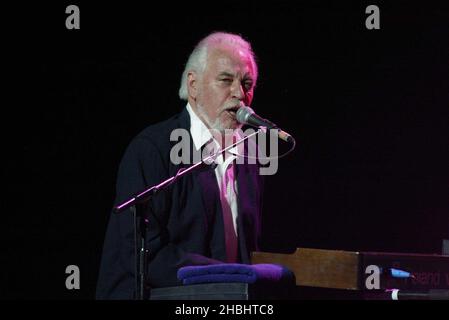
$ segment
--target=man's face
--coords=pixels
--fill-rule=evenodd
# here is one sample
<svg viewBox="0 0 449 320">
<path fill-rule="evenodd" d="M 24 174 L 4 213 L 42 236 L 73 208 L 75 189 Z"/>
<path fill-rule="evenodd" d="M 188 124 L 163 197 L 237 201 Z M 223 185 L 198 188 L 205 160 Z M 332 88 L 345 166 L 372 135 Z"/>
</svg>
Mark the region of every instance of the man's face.
<svg viewBox="0 0 449 320">
<path fill-rule="evenodd" d="M 235 129 L 241 127 L 236 118 L 236 110 L 243 105 L 248 106 L 252 103 L 254 86 L 256 81 L 251 57 L 249 53 L 242 50 L 228 47 L 219 47 L 211 50 L 208 55 L 208 62 L 205 70 L 202 75 L 190 75 L 188 79 L 196 78 L 196 84 L 189 81 L 189 85 L 196 85 L 196 89 L 191 97 L 193 101 L 189 100 L 199 115 L 209 128 L 222 131 L 225 129 Z"/>
</svg>

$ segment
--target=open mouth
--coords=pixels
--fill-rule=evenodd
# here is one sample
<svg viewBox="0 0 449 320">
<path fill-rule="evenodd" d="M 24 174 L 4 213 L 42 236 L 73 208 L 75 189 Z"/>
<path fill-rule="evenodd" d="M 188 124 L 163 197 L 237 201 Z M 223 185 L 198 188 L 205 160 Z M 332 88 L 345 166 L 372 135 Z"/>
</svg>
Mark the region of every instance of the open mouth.
<svg viewBox="0 0 449 320">
<path fill-rule="evenodd" d="M 236 117 L 236 113 L 239 108 L 238 106 L 234 107 L 233 107 L 226 110 L 227 113 L 228 111 L 228 115 L 229 114 L 234 118 Z"/>
</svg>

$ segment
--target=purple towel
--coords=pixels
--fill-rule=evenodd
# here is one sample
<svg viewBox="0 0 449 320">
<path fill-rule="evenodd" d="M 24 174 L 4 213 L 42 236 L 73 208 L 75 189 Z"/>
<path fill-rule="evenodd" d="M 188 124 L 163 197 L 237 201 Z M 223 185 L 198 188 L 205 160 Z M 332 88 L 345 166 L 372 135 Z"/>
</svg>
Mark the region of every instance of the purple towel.
<svg viewBox="0 0 449 320">
<path fill-rule="evenodd" d="M 291 279 L 293 275 L 291 271 L 281 265 L 269 264 L 257 264 L 253 265 L 239 264 L 218 264 L 202 266 L 189 266 L 183 267 L 178 270 L 178 279 L 183 281 L 183 285 L 206 283 L 238 282 L 242 283 L 269 282 L 278 282 L 287 278 Z"/>
</svg>

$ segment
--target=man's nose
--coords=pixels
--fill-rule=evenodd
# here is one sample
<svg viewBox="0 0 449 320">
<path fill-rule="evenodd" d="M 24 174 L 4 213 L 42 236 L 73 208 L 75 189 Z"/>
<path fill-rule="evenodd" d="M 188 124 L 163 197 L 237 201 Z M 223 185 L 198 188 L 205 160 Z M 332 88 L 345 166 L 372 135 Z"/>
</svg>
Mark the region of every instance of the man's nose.
<svg viewBox="0 0 449 320">
<path fill-rule="evenodd" d="M 235 98 L 239 100 L 243 100 L 245 96 L 245 93 L 243 87 L 241 83 L 237 81 L 235 81 L 231 89 L 232 90 L 232 94 L 233 98 Z"/>
</svg>

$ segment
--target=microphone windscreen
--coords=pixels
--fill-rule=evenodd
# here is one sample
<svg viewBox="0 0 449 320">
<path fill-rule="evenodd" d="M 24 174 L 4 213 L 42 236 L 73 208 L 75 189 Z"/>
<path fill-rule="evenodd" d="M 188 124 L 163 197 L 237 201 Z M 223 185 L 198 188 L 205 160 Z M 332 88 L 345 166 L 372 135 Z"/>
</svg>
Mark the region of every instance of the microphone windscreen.
<svg viewBox="0 0 449 320">
<path fill-rule="evenodd" d="M 255 112 L 249 107 L 248 107 L 244 106 L 246 107 L 241 107 L 237 110 L 236 114 L 236 118 L 239 123 L 244 124 L 248 124 L 248 118 Z"/>
</svg>

